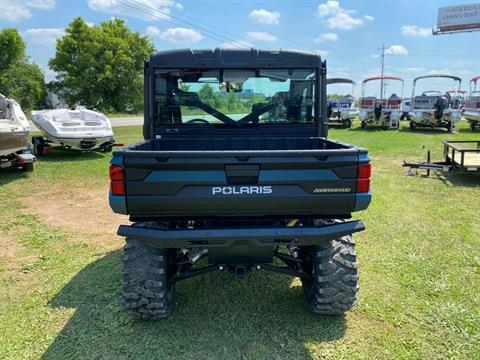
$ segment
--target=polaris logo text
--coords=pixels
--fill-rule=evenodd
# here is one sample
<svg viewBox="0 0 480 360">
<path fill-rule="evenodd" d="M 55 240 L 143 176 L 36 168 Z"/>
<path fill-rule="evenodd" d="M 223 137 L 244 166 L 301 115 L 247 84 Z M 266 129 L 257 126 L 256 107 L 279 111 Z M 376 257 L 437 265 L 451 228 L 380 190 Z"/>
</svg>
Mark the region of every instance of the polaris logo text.
<svg viewBox="0 0 480 360">
<path fill-rule="evenodd" d="M 242 195 L 263 194 L 270 194 L 273 192 L 271 186 L 228 186 L 224 187 L 212 187 L 212 195 Z"/>
</svg>

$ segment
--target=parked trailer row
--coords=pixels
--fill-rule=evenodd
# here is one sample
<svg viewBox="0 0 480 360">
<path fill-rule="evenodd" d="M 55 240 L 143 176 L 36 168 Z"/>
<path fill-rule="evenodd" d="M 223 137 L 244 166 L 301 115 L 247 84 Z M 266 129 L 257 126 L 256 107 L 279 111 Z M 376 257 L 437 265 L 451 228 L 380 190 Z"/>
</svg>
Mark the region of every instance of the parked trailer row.
<svg viewBox="0 0 480 360">
<path fill-rule="evenodd" d="M 350 127 L 355 117 L 359 116 L 362 128 L 373 127 L 379 127 L 387 129 L 398 129 L 400 120 L 409 120 L 411 130 L 419 128 L 444 128 L 449 132 L 453 131 L 457 122 L 461 121 L 462 115 L 468 120 L 472 131 L 480 127 L 480 85 L 477 89 L 477 83 L 480 84 L 480 75 L 470 80 L 470 92 L 461 89 L 461 78 L 447 74 L 430 74 L 413 79 L 412 96 L 408 99 L 403 98 L 404 80 L 398 77 L 388 76 L 379 76 L 363 79 L 361 98 L 357 100 L 355 96 L 355 82 L 349 79 L 333 78 L 327 80 L 327 85 L 343 83 L 352 85 L 352 92 L 340 98 L 329 97 L 328 102 L 329 124 L 341 124 Z M 450 80 L 452 84 L 450 89 L 441 92 L 429 81 Z M 422 86 L 432 86 L 431 90 L 418 91 L 419 83 Z M 390 90 L 387 92 L 387 83 Z M 396 88 L 393 83 L 397 84 Z"/>
</svg>

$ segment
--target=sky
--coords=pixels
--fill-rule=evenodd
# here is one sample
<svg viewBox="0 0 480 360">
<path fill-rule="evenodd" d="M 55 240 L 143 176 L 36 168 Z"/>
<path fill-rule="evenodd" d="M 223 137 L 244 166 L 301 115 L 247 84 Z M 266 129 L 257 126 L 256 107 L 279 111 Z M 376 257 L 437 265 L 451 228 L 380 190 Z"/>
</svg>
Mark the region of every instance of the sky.
<svg viewBox="0 0 480 360">
<path fill-rule="evenodd" d="M 81 16 L 91 25 L 106 21 L 113 17 L 122 18 L 131 29 L 151 38 L 158 50 L 175 48 L 254 47 L 273 49 L 299 49 L 317 51 L 327 60 L 328 77 L 348 77 L 359 83 L 366 77 L 378 75 L 380 71 L 380 47 L 385 46 L 385 73 L 405 79 L 405 96 L 409 95 L 412 79 L 418 76 L 438 72 L 456 75 L 463 79 L 462 88 L 468 89 L 468 79 L 480 74 L 480 31 L 450 35 L 431 36 L 431 28 L 436 25 L 438 7 L 445 6 L 478 3 L 478 1 L 421 1 L 400 0 L 368 1 L 333 1 L 279 0 L 275 1 L 231 0 L 0 0 L 0 28 L 13 27 L 19 30 L 27 44 L 27 54 L 42 67 L 48 80 L 52 80 L 55 74 L 48 68 L 48 59 L 55 55 L 55 40 L 64 35 L 64 30 L 74 16 Z M 429 82 L 426 87 L 432 87 L 437 83 Z"/>
</svg>

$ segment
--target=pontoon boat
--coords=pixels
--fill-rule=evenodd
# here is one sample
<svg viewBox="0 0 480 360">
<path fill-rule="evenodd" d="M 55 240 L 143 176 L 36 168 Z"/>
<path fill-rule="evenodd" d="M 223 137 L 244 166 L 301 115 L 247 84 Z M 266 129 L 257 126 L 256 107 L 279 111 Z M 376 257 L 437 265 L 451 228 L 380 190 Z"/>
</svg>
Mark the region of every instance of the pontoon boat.
<svg viewBox="0 0 480 360">
<path fill-rule="evenodd" d="M 455 76 L 443 74 L 434 74 L 417 77 L 413 80 L 412 91 L 412 100 L 410 112 L 410 127 L 412 130 L 418 127 L 431 127 L 429 128 L 441 127 L 446 128 L 449 132 L 453 131 L 454 123 L 461 120 L 461 110 L 462 106 L 460 85 L 461 87 L 461 79 Z M 419 95 L 415 95 L 415 92 L 418 80 L 428 79 L 437 78 L 451 79 L 455 84 L 455 90 L 447 91 L 443 93 L 437 90 L 432 90 L 424 91 Z"/>
<path fill-rule="evenodd" d="M 409 112 L 410 110 L 411 100 L 410 98 L 406 98 L 402 100 L 401 105 L 401 113 L 400 120 L 409 120 Z"/>
<path fill-rule="evenodd" d="M 32 111 L 32 120 L 35 124 L 42 132 L 44 136 L 37 136 L 32 139 L 35 154 L 42 155 L 45 149 L 57 144 L 66 149 L 73 149 L 85 151 L 90 151 L 97 150 L 106 152 L 111 150 L 115 143 L 114 137 L 110 120 L 103 114 L 83 108 L 78 108 L 74 110 L 62 109 L 52 110 Z"/>
<path fill-rule="evenodd" d="M 19 167 L 26 171 L 33 171 L 33 165 L 34 157 L 27 151 L 30 126 L 28 121 L 19 104 L 14 100 L 6 97 L 0 93 L 0 168 L 5 168 L 13 166 Z"/>
<path fill-rule="evenodd" d="M 361 126 L 363 128 L 370 126 L 382 127 L 389 129 L 398 129 L 401 113 L 404 83 L 403 79 L 397 77 L 387 76 L 378 76 L 365 79 L 362 84 L 362 95 L 360 112 Z M 380 82 L 380 95 L 366 96 L 367 84 L 373 81 Z M 396 93 L 392 91 L 389 97 L 386 96 L 386 92 L 387 84 L 393 81 L 401 84 L 400 91 L 400 96 Z"/>
<path fill-rule="evenodd" d="M 359 112 L 355 99 L 355 88 L 356 84 L 353 80 L 341 78 L 332 78 L 327 80 L 327 85 L 336 84 L 350 84 L 352 87 L 351 93 L 346 95 L 339 99 L 338 98 L 328 97 L 327 100 L 328 112 L 329 124 L 342 124 L 347 127 L 351 127 L 354 119 L 358 116 Z"/>
<path fill-rule="evenodd" d="M 470 124 L 471 131 L 474 131 L 475 129 L 480 127 L 480 86 L 477 89 L 477 83 L 480 85 L 480 76 L 476 76 L 470 80 L 470 92 L 465 104 L 463 115 L 467 120 Z"/>
</svg>

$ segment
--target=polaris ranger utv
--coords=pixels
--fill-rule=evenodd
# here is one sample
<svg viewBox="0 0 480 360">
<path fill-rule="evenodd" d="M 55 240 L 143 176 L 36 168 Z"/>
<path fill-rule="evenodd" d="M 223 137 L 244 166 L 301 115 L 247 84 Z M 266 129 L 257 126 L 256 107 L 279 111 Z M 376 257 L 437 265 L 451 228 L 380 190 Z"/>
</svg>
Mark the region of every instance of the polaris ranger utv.
<svg viewBox="0 0 480 360">
<path fill-rule="evenodd" d="M 111 208 L 117 213 L 130 215 L 131 225 L 120 225 L 117 234 L 126 237 L 123 262 L 123 305 L 130 314 L 143 319 L 158 319 L 170 316 L 174 302 L 175 282 L 216 270 L 228 271 L 237 276 L 244 276 L 252 270 L 267 270 L 300 278 L 309 310 L 321 314 L 338 314 L 350 309 L 354 303 L 358 289 L 356 254 L 351 234 L 364 230 L 364 224 L 358 220 L 350 220 L 353 212 L 366 209 L 370 202 L 370 160 L 365 149 L 327 139 L 326 65 L 317 54 L 294 51 L 269 51 L 250 49 L 176 50 L 153 53 L 145 64 L 144 77 L 145 106 L 144 141 L 114 151 L 110 169 L 111 189 L 109 197 Z"/>
</svg>

